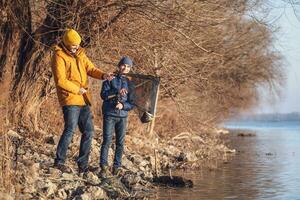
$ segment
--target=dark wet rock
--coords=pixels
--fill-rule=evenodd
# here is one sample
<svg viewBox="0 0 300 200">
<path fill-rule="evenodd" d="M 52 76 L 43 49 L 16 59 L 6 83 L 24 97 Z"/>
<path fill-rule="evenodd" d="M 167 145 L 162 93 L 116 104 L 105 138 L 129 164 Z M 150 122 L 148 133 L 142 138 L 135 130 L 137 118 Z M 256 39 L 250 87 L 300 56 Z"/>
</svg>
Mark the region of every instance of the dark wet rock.
<svg viewBox="0 0 300 200">
<path fill-rule="evenodd" d="M 162 185 L 166 185 L 172 187 L 189 187 L 189 188 L 193 187 L 193 182 L 190 180 L 186 179 L 182 177 L 176 176 L 160 176 L 158 177 L 154 177 L 153 180 L 154 183 Z"/>
<path fill-rule="evenodd" d="M 57 144 L 54 138 L 54 136 L 50 136 L 45 138 L 45 143 L 52 145 L 53 145 Z"/>
<path fill-rule="evenodd" d="M 237 136 L 242 137 L 254 137 L 257 135 L 254 133 L 238 133 Z"/>
<path fill-rule="evenodd" d="M 178 159 L 176 160 L 180 162 L 187 161 L 187 158 L 185 153 L 181 152 L 180 153 L 176 159 Z"/>
<path fill-rule="evenodd" d="M 79 199 L 81 198 L 79 197 L 85 193 L 84 188 L 84 186 L 80 186 L 78 187 L 71 193 L 71 197 L 69 198 L 74 199 Z"/>
<path fill-rule="evenodd" d="M 198 159 L 198 158 L 195 152 L 189 152 L 185 153 L 181 152 L 180 153 L 177 157 L 175 157 L 177 161 L 182 162 L 190 162 L 197 161 Z"/>
</svg>

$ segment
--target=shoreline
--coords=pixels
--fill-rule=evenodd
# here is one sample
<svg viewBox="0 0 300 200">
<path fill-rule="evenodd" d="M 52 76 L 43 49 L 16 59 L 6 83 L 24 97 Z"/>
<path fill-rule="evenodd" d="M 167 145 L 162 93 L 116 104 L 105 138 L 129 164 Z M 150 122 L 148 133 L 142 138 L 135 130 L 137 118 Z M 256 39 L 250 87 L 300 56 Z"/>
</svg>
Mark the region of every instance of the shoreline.
<svg viewBox="0 0 300 200">
<path fill-rule="evenodd" d="M 11 138 L 15 138 L 23 142 L 18 151 L 17 170 L 13 170 L 15 186 L 16 189 L 8 195 L 13 199 L 18 196 L 24 199 L 36 198 L 41 199 L 47 199 L 60 198 L 58 199 L 75 198 L 86 199 L 146 198 L 155 193 L 157 185 L 153 183 L 153 179 L 156 175 L 168 175 L 170 171 L 181 170 L 195 170 L 207 167 L 213 169 L 217 166 L 209 166 L 211 161 L 228 159 L 223 155 L 230 155 L 235 153 L 235 151 L 225 146 L 221 138 L 224 133 L 215 131 L 214 133 L 206 134 L 198 134 L 185 132 L 171 138 L 148 137 L 144 135 L 137 135 L 129 133 L 126 137 L 123 159 L 122 177 L 112 177 L 105 180 L 98 177 L 99 169 L 99 153 L 101 141 L 101 129 L 95 127 L 96 133 L 92 143 L 92 147 L 90 157 L 90 164 L 91 170 L 85 178 L 79 177 L 77 173 L 77 166 L 75 161 L 79 146 L 80 134 L 74 133 L 73 141 L 69 148 L 67 157 L 66 166 L 71 169 L 71 173 L 62 173 L 58 170 L 52 167 L 59 136 L 44 134 L 44 137 L 39 141 L 24 136 L 31 134 L 21 129 L 17 132 L 10 130 L 7 135 Z M 109 150 L 109 163 L 112 163 L 113 155 L 112 149 Z M 6 193 L 0 190 L 1 195 Z"/>
</svg>

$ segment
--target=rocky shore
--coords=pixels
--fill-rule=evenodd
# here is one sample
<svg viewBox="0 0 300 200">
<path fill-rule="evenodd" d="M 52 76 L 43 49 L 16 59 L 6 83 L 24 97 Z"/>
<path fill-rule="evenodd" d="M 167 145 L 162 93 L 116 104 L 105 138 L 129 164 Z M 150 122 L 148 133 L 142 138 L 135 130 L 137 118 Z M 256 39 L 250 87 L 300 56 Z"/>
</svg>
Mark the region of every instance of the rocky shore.
<svg viewBox="0 0 300 200">
<path fill-rule="evenodd" d="M 36 139 L 24 130 L 20 129 L 8 131 L 7 135 L 12 145 L 11 154 L 11 175 L 13 173 L 14 189 L 10 192 L 0 190 L 0 195 L 6 199 L 112 199 L 145 199 L 150 198 L 155 192 L 157 185 L 153 183 L 153 178 L 160 175 L 165 175 L 174 170 L 180 168 L 188 169 L 201 167 L 205 161 L 221 158 L 225 159 L 224 155 L 231 154 L 235 152 L 224 145 L 218 137 L 225 133 L 219 130 L 209 134 L 198 134 L 185 132 L 171 138 L 166 138 L 162 139 L 157 136 L 146 136 L 130 134 L 126 135 L 126 143 L 123 158 L 122 176 L 117 177 L 112 175 L 106 178 L 99 177 L 99 154 L 101 142 L 101 129 L 96 127 L 96 135 L 93 140 L 90 158 L 90 169 L 88 173 L 83 176 L 78 174 L 75 160 L 78 154 L 80 134 L 74 133 L 73 141 L 69 148 L 66 166 L 70 169 L 70 173 L 63 173 L 59 170 L 53 167 L 53 159 L 54 159 L 59 136 L 43 133 L 43 137 Z M 109 162 L 112 163 L 114 145 L 112 145 L 109 154 Z"/>
</svg>

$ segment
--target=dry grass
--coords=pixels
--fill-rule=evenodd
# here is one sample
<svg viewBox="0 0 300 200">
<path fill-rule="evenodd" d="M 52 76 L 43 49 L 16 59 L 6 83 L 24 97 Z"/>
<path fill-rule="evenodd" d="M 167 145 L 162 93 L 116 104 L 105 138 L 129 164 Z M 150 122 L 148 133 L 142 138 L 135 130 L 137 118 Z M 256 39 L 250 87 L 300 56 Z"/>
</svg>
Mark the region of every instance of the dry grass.
<svg viewBox="0 0 300 200">
<path fill-rule="evenodd" d="M 13 180 L 14 172 L 12 168 L 12 156 L 13 146 L 7 134 L 7 128 L 6 130 L 3 126 L 1 127 L 0 128 L 0 147 L 1 151 L 0 156 L 0 191 L 2 190 L 6 192 L 6 193 L 10 193 L 13 189 L 14 188 L 14 184 Z"/>
</svg>

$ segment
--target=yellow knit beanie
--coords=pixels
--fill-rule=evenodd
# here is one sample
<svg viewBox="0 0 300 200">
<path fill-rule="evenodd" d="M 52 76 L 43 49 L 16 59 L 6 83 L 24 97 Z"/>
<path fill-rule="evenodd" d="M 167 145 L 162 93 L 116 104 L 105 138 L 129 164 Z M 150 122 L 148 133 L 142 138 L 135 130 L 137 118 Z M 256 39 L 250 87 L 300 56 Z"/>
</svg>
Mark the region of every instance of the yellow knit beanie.
<svg viewBox="0 0 300 200">
<path fill-rule="evenodd" d="M 67 29 L 63 36 L 63 42 L 64 44 L 69 46 L 76 45 L 80 45 L 81 41 L 81 38 L 79 34 L 73 29 Z"/>
</svg>

